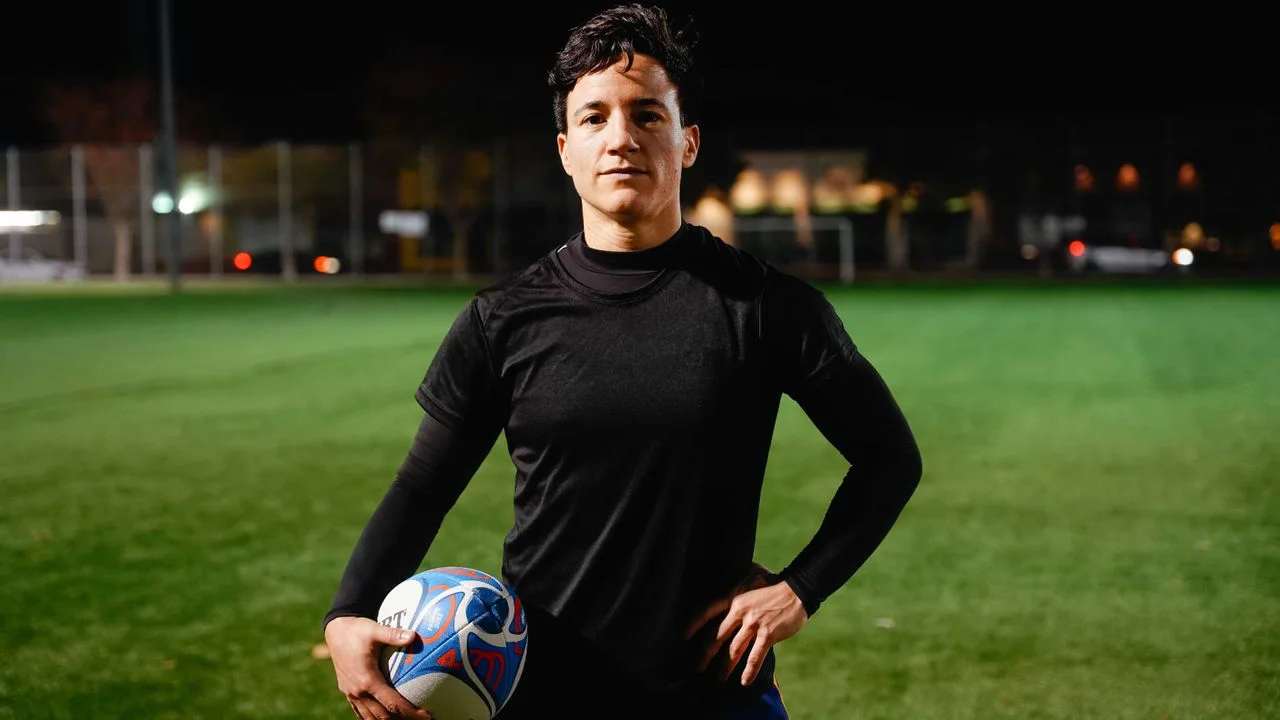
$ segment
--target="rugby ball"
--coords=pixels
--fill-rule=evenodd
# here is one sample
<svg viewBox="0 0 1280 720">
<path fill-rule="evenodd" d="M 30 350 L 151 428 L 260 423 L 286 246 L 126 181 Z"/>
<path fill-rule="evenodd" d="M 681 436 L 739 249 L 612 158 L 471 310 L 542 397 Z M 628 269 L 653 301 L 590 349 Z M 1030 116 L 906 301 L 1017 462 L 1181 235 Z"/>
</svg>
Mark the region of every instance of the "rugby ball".
<svg viewBox="0 0 1280 720">
<path fill-rule="evenodd" d="M 379 624 L 412 630 L 418 636 L 407 646 L 385 646 L 381 657 L 382 669 L 391 685 L 409 701 L 430 713 L 435 720 L 490 720 L 507 704 L 523 672 L 527 637 L 524 612 L 518 596 L 510 586 L 485 572 L 465 567 L 441 567 L 423 571 L 401 582 L 385 596 L 378 613 Z"/>
</svg>

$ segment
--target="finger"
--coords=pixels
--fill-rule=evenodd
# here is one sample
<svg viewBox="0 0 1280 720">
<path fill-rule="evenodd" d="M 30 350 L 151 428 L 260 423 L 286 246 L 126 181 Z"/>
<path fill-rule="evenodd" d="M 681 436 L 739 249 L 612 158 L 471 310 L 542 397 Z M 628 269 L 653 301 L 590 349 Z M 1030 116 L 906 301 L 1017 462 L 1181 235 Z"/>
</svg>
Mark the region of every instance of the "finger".
<svg viewBox="0 0 1280 720">
<path fill-rule="evenodd" d="M 375 699 L 360 698 L 353 701 L 359 715 L 366 720 L 389 720 L 391 714 Z"/>
<path fill-rule="evenodd" d="M 720 599 L 710 606 L 686 628 L 685 639 L 689 640 L 701 629 L 713 619 L 728 609 L 730 605 L 731 601 L 727 599 Z"/>
<path fill-rule="evenodd" d="M 389 685 L 379 688 L 375 688 L 373 692 L 376 699 L 383 706 L 398 717 L 407 718 L 414 720 L 430 720 L 430 715 L 407 700 L 396 690 Z"/>
<path fill-rule="evenodd" d="M 718 628 L 715 637 L 708 645 L 699 664 L 699 672 L 705 671 L 714 657 L 716 656 L 727 641 L 732 638 L 734 633 L 740 625 L 740 613 L 732 608 L 725 616 Z"/>
<path fill-rule="evenodd" d="M 348 703 L 356 717 L 364 720 L 364 716 L 360 710 L 357 706 L 354 701 L 348 699 Z"/>
<path fill-rule="evenodd" d="M 407 645 L 417 639 L 417 635 L 413 630 L 394 628 L 396 627 L 378 625 L 374 638 L 377 642 L 388 645 L 397 646 L 397 647 Z"/>
<path fill-rule="evenodd" d="M 729 647 L 729 653 L 726 665 L 723 669 L 720 677 L 722 681 L 727 680 L 742 659 L 756 634 L 755 627 L 744 624 L 734 637 Z"/>
<path fill-rule="evenodd" d="M 748 659 L 742 675 L 742 685 L 746 686 L 754 682 L 759 671 L 762 666 L 768 651 L 772 644 L 767 631 L 762 627 L 756 634 L 754 645 Z"/>
</svg>

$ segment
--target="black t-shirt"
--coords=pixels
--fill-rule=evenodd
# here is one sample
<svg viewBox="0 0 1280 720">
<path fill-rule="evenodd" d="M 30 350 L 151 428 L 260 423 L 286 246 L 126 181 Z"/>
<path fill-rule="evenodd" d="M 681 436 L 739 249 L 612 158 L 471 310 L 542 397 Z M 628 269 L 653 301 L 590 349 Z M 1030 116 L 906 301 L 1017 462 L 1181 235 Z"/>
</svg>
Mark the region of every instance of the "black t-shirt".
<svg viewBox="0 0 1280 720">
<path fill-rule="evenodd" d="M 580 235 L 511 277 L 478 292 L 455 319 L 415 394 L 427 414 L 419 438 L 358 543 L 327 619 L 345 614 L 372 616 L 386 591 L 417 569 L 441 521 L 501 432 L 515 469 L 515 522 L 505 540 L 502 572 L 531 610 L 529 663 L 538 651 L 537 621 L 562 640 L 566 660 L 585 648 L 639 689 L 661 691 L 695 686 L 685 632 L 690 621 L 745 576 L 753 561 L 761 489 L 781 395 L 792 397 L 850 464 L 813 539 L 780 574 L 812 613 L 854 574 L 887 533 L 918 483 L 922 464 L 912 433 L 883 381 L 855 346 L 833 308 L 819 290 L 726 244 L 700 227 L 686 224 L 664 245 L 635 253 L 605 252 L 586 247 Z M 767 667 L 758 686 L 771 681 Z"/>
</svg>

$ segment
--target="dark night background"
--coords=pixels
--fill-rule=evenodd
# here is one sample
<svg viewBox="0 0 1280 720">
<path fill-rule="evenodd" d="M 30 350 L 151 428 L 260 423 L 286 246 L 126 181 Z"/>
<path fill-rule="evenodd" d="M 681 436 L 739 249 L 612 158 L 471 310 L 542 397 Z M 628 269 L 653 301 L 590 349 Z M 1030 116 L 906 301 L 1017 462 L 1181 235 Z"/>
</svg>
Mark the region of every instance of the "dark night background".
<svg viewBox="0 0 1280 720">
<path fill-rule="evenodd" d="M 924 6 L 798 3 L 759 5 L 663 2 L 678 25 L 691 15 L 701 38 L 696 52 L 708 83 L 698 166 L 686 175 L 686 196 L 733 185 L 746 150 L 865 150 L 868 175 L 898 187 L 933 182 L 938 198 L 979 186 L 992 199 L 990 268 L 1021 265 L 1019 217 L 1083 212 L 1099 219 L 1091 231 L 1126 243 L 1153 244 L 1195 220 L 1223 239 L 1223 256 L 1243 265 L 1280 264 L 1280 116 L 1273 74 L 1280 46 L 1265 24 L 1214 6 L 1150 9 L 1115 6 Z M 460 4 L 361 2 L 342 5 L 172 1 L 172 45 L 178 142 L 193 147 L 265 147 L 274 141 L 340 147 L 347 142 L 489 146 L 510 137 L 534 151 L 521 162 L 550 166 L 549 175 L 526 174 L 522 188 L 559 179 L 547 71 L 571 28 L 614 3 Z M 131 76 L 159 86 L 159 0 L 117 0 L 92 4 L 48 3 L 14 11 L 0 57 L 0 145 L 25 151 L 74 143 L 120 143 L 120 137 L 70 137 L 47 120 L 50 90 L 64 84 L 97 87 Z M 1094 167 L 1104 188 L 1126 162 L 1141 168 L 1141 192 L 1082 196 L 1074 190 L 1073 168 Z M 538 220 L 510 220 L 546 233 L 526 238 L 532 254 L 573 230 L 573 205 L 564 213 L 555 201 Z M 1204 185 L 1181 195 L 1173 180 L 1182 162 L 1193 164 Z M 1142 234 L 1111 229 L 1118 213 L 1142 213 Z M 877 215 L 859 236 L 877 248 L 886 220 Z M 925 219 L 918 219 L 916 248 L 931 247 Z M 154 131 L 146 126 L 126 142 L 142 142 Z M 376 176 L 393 192 L 395 174 Z M 955 217 L 939 215 L 958 238 Z"/>
<path fill-rule="evenodd" d="M 1267 80 L 1278 59 L 1273 40 L 1252 36 L 1251 23 L 1200 16 L 1159 17 L 1133 9 L 1128 20 L 1122 11 L 1018 5 L 969 9 L 881 8 L 860 5 L 778 4 L 757 8 L 691 3 L 665 3 L 676 18 L 691 12 L 703 36 L 701 52 L 710 88 L 703 132 L 720 133 L 745 146 L 863 146 L 893 142 L 895 132 L 911 134 L 915 147 L 972 131 L 977 124 L 1053 134 L 1068 120 L 1122 138 L 1155 130 L 1168 115 L 1216 126 L 1274 115 L 1275 87 Z M 552 132 L 544 74 L 568 30 L 607 3 L 543 3 L 499 9 L 490 3 L 439 4 L 425 3 L 290 4 L 237 2 L 174 2 L 173 41 L 176 90 L 214 110 L 214 140 L 253 143 L 277 139 L 324 142 L 357 139 L 368 135 L 360 111 L 369 103 L 365 90 L 370 68 L 403 49 L 437 51 L 469 65 L 486 101 L 469 109 L 473 122 L 494 128 Z M 0 74 L 6 99 L 0 126 L 0 144 L 26 146 L 56 142 L 40 115 L 41 89 L 55 81 L 91 81 L 129 74 L 158 78 L 156 0 L 46 4 L 23 8 L 6 34 Z"/>
</svg>

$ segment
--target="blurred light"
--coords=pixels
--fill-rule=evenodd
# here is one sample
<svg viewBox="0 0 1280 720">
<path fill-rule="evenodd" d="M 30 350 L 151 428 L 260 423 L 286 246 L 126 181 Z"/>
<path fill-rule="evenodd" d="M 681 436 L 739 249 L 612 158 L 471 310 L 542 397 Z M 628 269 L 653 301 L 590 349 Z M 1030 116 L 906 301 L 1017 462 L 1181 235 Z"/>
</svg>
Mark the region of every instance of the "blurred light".
<svg viewBox="0 0 1280 720">
<path fill-rule="evenodd" d="M 1021 254 L 1024 259 L 1028 260 L 1032 260 L 1036 258 L 1038 254 L 1038 248 L 1032 244 L 1024 244 L 1021 249 Z"/>
<path fill-rule="evenodd" d="M 1189 190 L 1199 187 L 1199 178 L 1194 165 L 1190 162 L 1186 162 L 1181 165 L 1178 171 L 1177 178 L 1177 184 L 1180 189 Z"/>
<path fill-rule="evenodd" d="M 240 252 L 235 254 L 233 260 L 233 264 L 236 269 L 242 271 L 248 270 L 251 267 L 252 261 L 251 255 L 246 252 Z"/>
<path fill-rule="evenodd" d="M 739 174 L 730 192 L 730 205 L 735 210 L 745 212 L 756 212 L 764 208 L 768 201 L 768 189 L 763 176 L 758 170 L 746 169 Z"/>
<path fill-rule="evenodd" d="M 337 258 L 326 256 L 317 256 L 314 261 L 313 266 L 317 273 L 331 274 L 335 274 L 340 270 L 341 264 Z"/>
<path fill-rule="evenodd" d="M 183 192 L 180 196 L 178 204 L 178 209 L 180 213 L 189 215 L 200 211 L 206 208 L 208 204 L 208 195 L 202 188 L 194 187 Z"/>
<path fill-rule="evenodd" d="M 1078 192 L 1088 192 L 1093 190 L 1094 186 L 1094 179 L 1092 174 L 1088 167 L 1082 164 L 1077 164 L 1074 169 L 1075 177 L 1075 187 Z"/>
<path fill-rule="evenodd" d="M 1190 266 L 1193 261 L 1193 255 L 1192 251 L 1186 248 L 1180 248 L 1173 253 L 1173 259 L 1174 263 L 1180 266 Z"/>
<path fill-rule="evenodd" d="M 772 204 L 776 209 L 795 212 L 808 204 L 808 188 L 803 175 L 799 170 L 793 169 L 779 171 L 773 178 L 772 191 Z"/>
<path fill-rule="evenodd" d="M 29 229 L 50 226 L 57 226 L 60 222 L 60 214 L 56 211 L 20 210 L 0 210 L 0 230 L 12 230 Z"/>
<path fill-rule="evenodd" d="M 1207 239 L 1206 244 L 1208 250 L 1214 252 L 1218 251 L 1220 248 L 1220 241 L 1215 237 L 1211 237 Z"/>
<path fill-rule="evenodd" d="M 163 191 L 156 194 L 153 199 L 152 206 L 155 212 L 161 214 L 168 214 L 174 210 L 174 203 L 171 195 Z"/>
<path fill-rule="evenodd" d="M 883 185 L 877 182 L 867 182 L 856 186 L 853 193 L 855 205 L 862 209 L 872 210 L 882 202 L 886 195 L 885 189 Z"/>
<path fill-rule="evenodd" d="M 733 239 L 733 213 L 717 189 L 712 188 L 698 200 L 691 212 L 691 222 L 709 230 L 718 237 L 732 244 Z"/>
<path fill-rule="evenodd" d="M 1080 240 L 1072 240 L 1069 245 L 1069 253 L 1076 258 L 1084 255 L 1086 248 L 1085 244 Z"/>
<path fill-rule="evenodd" d="M 969 209 L 969 202 L 968 198 L 962 197 L 953 197 L 955 198 L 950 198 L 945 201 L 945 207 L 948 212 L 957 213 L 962 213 Z"/>
<path fill-rule="evenodd" d="M 1126 191 L 1135 190 L 1139 184 L 1139 175 L 1135 166 L 1131 164 L 1124 164 L 1117 173 L 1116 185 L 1118 189 Z"/>
<path fill-rule="evenodd" d="M 827 169 L 822 176 L 815 184 L 813 190 L 813 201 L 815 209 L 821 212 L 840 212 L 856 204 L 855 192 L 857 184 L 857 176 L 851 168 L 844 166 L 834 166 Z"/>
<path fill-rule="evenodd" d="M 1182 242 L 1188 247 L 1195 248 L 1199 246 L 1203 243 L 1205 238 L 1202 226 L 1195 222 L 1191 222 L 1184 228 L 1181 238 Z"/>
<path fill-rule="evenodd" d="M 902 208 L 903 212 L 910 213 L 916 211 L 918 207 L 918 199 L 912 195 L 906 195 L 902 201 Z"/>
<path fill-rule="evenodd" d="M 1271 243 L 1274 249 L 1280 250 L 1280 223 L 1275 223 L 1270 226 L 1269 232 Z"/>
<path fill-rule="evenodd" d="M 386 210 L 379 215 L 379 227 L 382 232 L 405 237 L 424 237 L 429 227 L 429 218 L 426 212 L 407 210 Z"/>
</svg>

